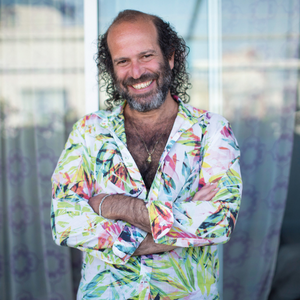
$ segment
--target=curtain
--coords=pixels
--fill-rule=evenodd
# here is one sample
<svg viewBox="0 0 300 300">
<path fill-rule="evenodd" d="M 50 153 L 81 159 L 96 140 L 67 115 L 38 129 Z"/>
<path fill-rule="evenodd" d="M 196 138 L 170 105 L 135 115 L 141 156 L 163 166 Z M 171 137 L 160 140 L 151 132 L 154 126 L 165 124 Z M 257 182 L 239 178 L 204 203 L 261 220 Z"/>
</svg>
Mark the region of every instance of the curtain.
<svg viewBox="0 0 300 300">
<path fill-rule="evenodd" d="M 298 83 L 299 53 L 299 17 L 300 5 L 299 1 L 280 0 L 276 1 L 270 0 L 252 1 L 224 0 L 222 4 L 223 58 L 223 74 L 224 114 L 231 122 L 241 148 L 241 165 L 244 187 L 241 209 L 236 228 L 229 243 L 224 246 L 224 300 L 242 299 L 247 300 L 259 300 L 268 299 L 275 270 L 281 229 L 288 189 L 293 143 L 293 136 Z"/>
<path fill-rule="evenodd" d="M 1 155 L 0 170 L 0 299 L 32 300 L 45 299 L 54 300 L 73 299 L 78 285 L 81 265 L 80 253 L 65 247 L 59 247 L 52 241 L 50 219 L 51 189 L 50 179 L 73 123 L 83 112 L 84 102 L 83 12 L 83 1 L 15 1 L 0 1 L 0 118 L 0 151 Z"/>
</svg>

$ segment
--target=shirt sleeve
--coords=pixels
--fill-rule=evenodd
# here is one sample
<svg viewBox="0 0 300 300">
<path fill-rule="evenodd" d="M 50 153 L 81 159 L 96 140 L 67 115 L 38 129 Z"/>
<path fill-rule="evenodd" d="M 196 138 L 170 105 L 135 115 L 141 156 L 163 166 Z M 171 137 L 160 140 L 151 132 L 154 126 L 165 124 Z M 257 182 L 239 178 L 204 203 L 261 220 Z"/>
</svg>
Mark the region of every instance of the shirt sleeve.
<svg viewBox="0 0 300 300">
<path fill-rule="evenodd" d="M 240 157 L 240 151 L 236 140 L 228 122 L 219 116 L 218 120 L 214 125 L 208 126 L 205 132 L 201 147 L 200 163 L 201 165 L 200 176 L 194 175 L 187 177 L 182 189 L 174 202 L 170 201 L 154 201 L 148 206 L 152 227 L 152 233 L 156 243 L 184 247 L 203 246 L 224 243 L 228 241 L 236 223 L 240 204 L 242 189 L 242 184 L 239 161 Z M 219 191 L 211 201 L 192 201 L 195 192 L 203 187 L 208 182 L 218 182 Z"/>
<path fill-rule="evenodd" d="M 118 264 L 125 264 L 144 239 L 147 233 L 140 229 L 130 224 L 120 220 L 109 220 L 101 217 L 93 211 L 88 201 L 94 194 L 105 193 L 110 193 L 104 189 L 101 190 L 101 183 L 97 183 L 97 190 L 95 193 L 95 181 L 93 171 L 93 166 L 95 159 L 90 154 L 85 142 L 85 136 L 75 124 L 74 128 L 59 159 L 57 166 L 52 177 L 52 192 L 51 223 L 53 239 L 59 245 L 73 247 L 86 252 L 97 258 L 109 263 Z"/>
</svg>

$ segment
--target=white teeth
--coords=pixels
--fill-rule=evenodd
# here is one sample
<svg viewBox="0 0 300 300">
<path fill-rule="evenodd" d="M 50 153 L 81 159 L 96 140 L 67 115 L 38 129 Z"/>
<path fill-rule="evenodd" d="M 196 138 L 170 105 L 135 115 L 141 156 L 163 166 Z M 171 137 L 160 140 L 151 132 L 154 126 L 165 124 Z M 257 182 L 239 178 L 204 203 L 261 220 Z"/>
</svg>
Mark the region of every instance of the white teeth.
<svg viewBox="0 0 300 300">
<path fill-rule="evenodd" d="M 134 88 L 139 90 L 140 89 L 148 87 L 152 82 L 152 80 L 147 82 L 146 82 L 133 85 L 132 85 Z"/>
</svg>

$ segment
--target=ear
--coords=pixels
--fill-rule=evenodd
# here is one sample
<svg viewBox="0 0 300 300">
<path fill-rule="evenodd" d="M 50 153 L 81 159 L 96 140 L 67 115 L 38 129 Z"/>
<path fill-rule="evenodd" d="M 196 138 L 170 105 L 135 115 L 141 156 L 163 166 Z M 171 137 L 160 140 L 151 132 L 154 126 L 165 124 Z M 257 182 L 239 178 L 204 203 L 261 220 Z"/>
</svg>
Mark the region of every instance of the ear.
<svg viewBox="0 0 300 300">
<path fill-rule="evenodd" d="M 172 70 L 174 66 L 174 61 L 175 51 L 173 51 L 173 52 L 168 60 L 169 62 L 170 69 Z"/>
</svg>

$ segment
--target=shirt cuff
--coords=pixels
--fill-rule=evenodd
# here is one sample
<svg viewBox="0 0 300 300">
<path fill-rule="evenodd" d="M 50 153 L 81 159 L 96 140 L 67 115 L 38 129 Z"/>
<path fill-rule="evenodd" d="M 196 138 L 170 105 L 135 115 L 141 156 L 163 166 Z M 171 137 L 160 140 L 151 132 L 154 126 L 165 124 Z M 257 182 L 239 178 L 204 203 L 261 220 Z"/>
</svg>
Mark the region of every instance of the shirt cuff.
<svg viewBox="0 0 300 300">
<path fill-rule="evenodd" d="M 130 227 L 131 226 L 126 225 L 121 233 L 114 243 L 112 248 L 114 254 L 122 259 L 123 261 L 127 261 L 139 246 L 141 243 L 145 238 L 147 234 L 148 233 L 134 226 Z"/>
<path fill-rule="evenodd" d="M 164 236 L 169 232 L 172 227 L 174 222 L 174 218 L 172 209 L 173 203 L 170 201 L 162 201 L 154 200 L 150 202 L 149 201 L 148 207 L 151 227 L 153 239 L 157 240 Z"/>
</svg>

